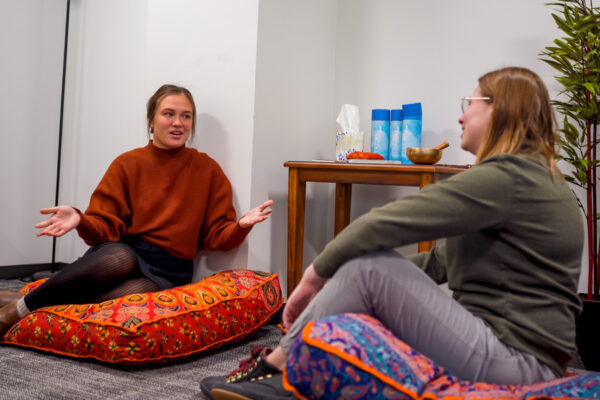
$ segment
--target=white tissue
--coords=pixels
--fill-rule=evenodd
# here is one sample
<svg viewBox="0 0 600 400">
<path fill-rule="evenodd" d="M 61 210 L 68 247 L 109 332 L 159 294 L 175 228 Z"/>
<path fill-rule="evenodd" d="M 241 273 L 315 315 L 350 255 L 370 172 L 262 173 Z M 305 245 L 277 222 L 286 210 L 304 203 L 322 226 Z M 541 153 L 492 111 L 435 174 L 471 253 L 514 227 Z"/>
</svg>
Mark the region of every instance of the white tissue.
<svg viewBox="0 0 600 400">
<path fill-rule="evenodd" d="M 356 105 L 344 104 L 341 109 L 336 121 L 339 126 L 336 135 L 336 160 L 341 161 L 347 160 L 347 155 L 355 151 L 363 151 L 363 132 L 360 131 L 359 110 Z"/>
</svg>

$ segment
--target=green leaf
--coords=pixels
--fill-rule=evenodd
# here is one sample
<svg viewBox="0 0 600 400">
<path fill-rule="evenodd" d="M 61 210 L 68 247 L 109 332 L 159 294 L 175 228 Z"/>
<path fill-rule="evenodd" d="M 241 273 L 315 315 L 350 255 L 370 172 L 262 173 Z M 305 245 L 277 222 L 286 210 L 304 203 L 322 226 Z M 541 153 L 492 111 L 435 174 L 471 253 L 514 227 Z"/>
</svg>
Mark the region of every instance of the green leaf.
<svg viewBox="0 0 600 400">
<path fill-rule="evenodd" d="M 565 137 L 569 143 L 576 147 L 578 146 L 579 132 L 571 123 L 570 124 L 566 118 L 564 121 L 562 132 L 564 133 Z"/>
<path fill-rule="evenodd" d="M 600 21 L 600 14 L 590 14 L 583 17 L 578 21 L 571 22 L 571 25 L 575 31 L 581 32 L 585 32 L 591 28 L 597 28 L 597 25 Z"/>
<path fill-rule="evenodd" d="M 595 176 L 595 169 L 600 167 L 600 160 L 593 156 L 600 143 L 600 139 L 597 135 L 597 128 L 600 123 L 600 7 L 592 7 L 592 0 L 564 0 L 545 3 L 553 8 L 551 15 L 562 36 L 557 38 L 539 54 L 540 59 L 556 71 L 555 79 L 561 87 L 557 99 L 552 100 L 552 105 L 563 117 L 557 142 L 560 147 L 560 154 L 556 154 L 556 160 L 569 165 L 570 172 L 565 175 L 565 180 L 588 191 L 587 186 L 591 179 L 588 170 Z M 587 126 L 593 126 L 590 138 L 588 134 Z M 600 220 L 600 213 L 594 217 Z M 588 154 L 589 148 L 594 150 Z M 582 206 L 581 200 L 577 202 Z"/>
<path fill-rule="evenodd" d="M 582 85 L 593 95 L 597 94 L 596 93 L 596 87 L 592 84 L 588 82 L 586 82 Z"/>
<path fill-rule="evenodd" d="M 567 21 L 561 18 L 557 15 L 556 14 L 552 14 L 553 17 L 559 29 L 560 29 L 569 35 L 572 31 L 572 27 L 567 23 Z"/>
<path fill-rule="evenodd" d="M 552 59 L 544 59 L 542 58 L 541 60 L 546 63 L 550 65 L 552 67 L 562 72 L 564 72 L 563 68 L 565 67 L 560 63 Z"/>
</svg>

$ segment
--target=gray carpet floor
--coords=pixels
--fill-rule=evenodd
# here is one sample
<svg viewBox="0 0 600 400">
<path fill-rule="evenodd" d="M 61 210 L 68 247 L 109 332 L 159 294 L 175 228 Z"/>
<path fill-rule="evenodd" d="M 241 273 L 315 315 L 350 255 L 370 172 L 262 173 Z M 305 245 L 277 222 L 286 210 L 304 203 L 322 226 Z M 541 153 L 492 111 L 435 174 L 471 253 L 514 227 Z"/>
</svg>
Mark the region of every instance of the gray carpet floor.
<svg viewBox="0 0 600 400">
<path fill-rule="evenodd" d="M 275 324 L 268 324 L 249 338 L 242 342 L 171 364 L 142 367 L 115 366 L 92 361 L 70 358 L 29 349 L 0 345 L 0 400 L 61 399 L 103 399 L 133 400 L 142 399 L 207 399 L 201 394 L 199 383 L 202 378 L 214 375 L 224 375 L 237 368 L 240 360 L 248 357 L 251 347 L 257 345 L 275 347 L 283 334 Z M 0 290 L 19 290 L 26 282 L 18 280 L 0 280 Z"/>
</svg>

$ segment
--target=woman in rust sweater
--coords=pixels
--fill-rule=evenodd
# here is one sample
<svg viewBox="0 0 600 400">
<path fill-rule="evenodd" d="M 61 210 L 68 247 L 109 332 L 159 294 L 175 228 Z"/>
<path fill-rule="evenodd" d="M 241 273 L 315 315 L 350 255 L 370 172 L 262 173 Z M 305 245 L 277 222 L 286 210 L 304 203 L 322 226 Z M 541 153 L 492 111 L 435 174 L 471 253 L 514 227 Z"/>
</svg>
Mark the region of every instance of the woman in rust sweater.
<svg viewBox="0 0 600 400">
<path fill-rule="evenodd" d="M 162 85 L 147 103 L 147 118 L 150 141 L 145 147 L 134 149 L 119 156 L 112 163 L 92 195 L 89 206 L 84 213 L 72 206 L 59 206 L 41 210 L 41 214 L 51 214 L 49 218 L 35 226 L 41 230 L 36 234 L 59 237 L 74 229 L 91 248 L 80 258 L 56 274 L 35 291 L 21 298 L 16 294 L 4 294 L 0 310 L 0 334 L 29 312 L 45 306 L 64 304 L 99 302 L 132 293 L 156 291 L 190 283 L 193 275 L 193 261 L 199 249 L 228 250 L 238 246 L 244 239 L 254 224 L 264 221 L 271 211 L 268 207 L 274 203 L 270 200 L 253 209 L 238 220 L 232 202 L 232 189 L 229 181 L 216 161 L 205 154 L 185 145 L 195 132 L 196 112 L 193 97 L 187 89 L 172 85 Z"/>
</svg>

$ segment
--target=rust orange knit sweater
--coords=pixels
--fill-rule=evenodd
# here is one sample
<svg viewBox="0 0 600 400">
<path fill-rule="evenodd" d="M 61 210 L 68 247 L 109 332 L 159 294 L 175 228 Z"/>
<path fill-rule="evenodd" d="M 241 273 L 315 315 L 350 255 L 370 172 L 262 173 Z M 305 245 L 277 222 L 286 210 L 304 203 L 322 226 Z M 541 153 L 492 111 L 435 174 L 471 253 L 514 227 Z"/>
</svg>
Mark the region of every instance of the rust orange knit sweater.
<svg viewBox="0 0 600 400">
<path fill-rule="evenodd" d="M 147 146 L 129 151 L 116 158 L 109 167 L 101 181 L 91 196 L 89 207 L 82 215 L 77 231 L 88 246 L 117 240 L 126 235 L 138 235 L 147 242 L 159 247 L 180 258 L 193 259 L 200 248 L 226 250 L 236 247 L 242 242 L 250 230 L 240 228 L 237 224 L 236 212 L 232 204 L 232 189 L 229 181 L 218 164 L 206 154 L 191 148 L 184 147 L 168 150 L 158 148 L 150 142 Z"/>
</svg>

